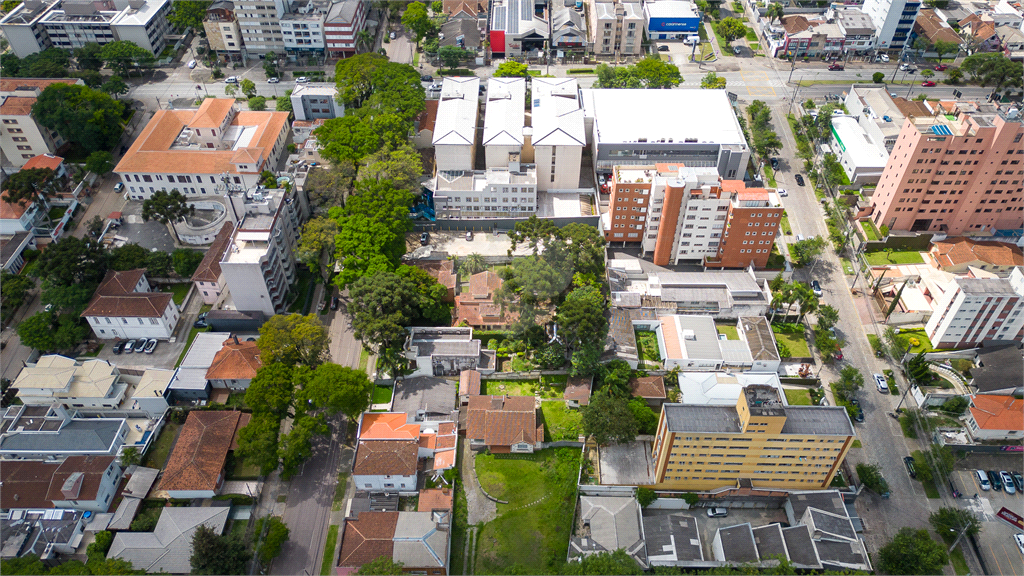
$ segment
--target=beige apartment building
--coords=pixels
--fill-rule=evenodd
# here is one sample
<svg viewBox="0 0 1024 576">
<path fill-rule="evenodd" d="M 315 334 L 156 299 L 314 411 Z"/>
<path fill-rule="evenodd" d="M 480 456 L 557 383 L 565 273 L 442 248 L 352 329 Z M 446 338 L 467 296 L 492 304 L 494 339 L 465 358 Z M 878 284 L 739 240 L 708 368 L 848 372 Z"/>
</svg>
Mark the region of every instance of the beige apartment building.
<svg viewBox="0 0 1024 576">
<path fill-rule="evenodd" d="M 668 490 L 707 490 L 736 485 L 746 480 L 751 486 L 792 490 L 827 489 L 854 441 L 854 429 L 844 407 L 818 406 L 789 406 L 774 386 L 750 385 L 743 388 L 735 405 L 664 404 L 652 451 L 652 458 L 655 464 L 654 488 Z"/>
<path fill-rule="evenodd" d="M 999 230 L 1020 228 L 1024 215 L 1024 189 L 1021 182 L 1024 175 L 1024 131 L 1019 110 L 1008 105 L 961 101 L 957 102 L 926 103 L 931 115 L 907 116 L 871 201 L 874 211 L 871 217 L 877 226 L 885 225 L 891 230 L 947 232 L 950 236 L 967 235 L 990 235 Z"/>
<path fill-rule="evenodd" d="M 246 51 L 249 55 L 263 55 L 269 52 L 274 52 L 280 56 L 285 52 L 284 38 L 281 26 L 281 19 L 288 10 L 284 0 L 242 0 L 234 3 L 234 10 L 241 33 Z"/>
<path fill-rule="evenodd" d="M 605 0 L 592 0 L 588 6 L 589 20 L 588 25 L 592 51 L 599 56 L 635 56 L 640 54 L 645 20 L 640 1 L 633 2 Z"/>
</svg>

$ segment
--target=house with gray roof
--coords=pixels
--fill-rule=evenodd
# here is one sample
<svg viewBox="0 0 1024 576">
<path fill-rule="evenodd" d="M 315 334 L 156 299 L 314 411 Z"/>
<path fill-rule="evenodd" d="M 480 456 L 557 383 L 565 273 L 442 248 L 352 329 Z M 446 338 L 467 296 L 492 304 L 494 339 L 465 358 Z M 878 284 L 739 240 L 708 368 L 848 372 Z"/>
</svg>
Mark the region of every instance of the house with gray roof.
<svg viewBox="0 0 1024 576">
<path fill-rule="evenodd" d="M 495 371 L 496 359 L 495 352 L 483 349 L 479 339 L 473 339 L 473 328 L 464 327 L 409 327 L 409 335 L 404 346 L 404 352 L 414 372 L 408 376 L 457 376 L 464 370 L 476 370 L 483 374 L 490 374 Z"/>
<path fill-rule="evenodd" d="M 134 567 L 149 572 L 165 572 L 173 574 L 190 574 L 192 569 L 190 562 L 193 535 L 200 525 L 205 525 L 218 534 L 223 533 L 231 507 L 169 507 L 163 509 L 156 526 L 152 532 L 120 532 L 116 534 L 107 556 L 111 559 L 116 558 L 131 562 Z"/>
<path fill-rule="evenodd" d="M 50 406 L 37 406 L 17 405 L 7 408 L 0 424 L 0 458 L 49 459 L 61 460 L 70 456 L 116 456 L 119 450 L 126 442 L 129 431 L 128 421 L 123 418 L 74 418 L 61 404 L 55 403 Z"/>
<path fill-rule="evenodd" d="M 419 377 L 406 378 L 396 382 L 393 395 L 392 411 L 407 413 L 410 422 L 437 421 L 458 421 L 458 416 L 456 408 L 458 385 L 452 380 L 430 376 L 417 376 Z"/>
<path fill-rule="evenodd" d="M 670 510 L 661 510 L 645 509 L 642 513 L 642 520 L 648 555 L 648 561 L 651 566 L 675 566 L 681 563 L 697 563 L 705 561 L 700 536 L 700 532 L 696 517 Z"/>
<path fill-rule="evenodd" d="M 14 510 L 9 517 L 0 523 L 0 557 L 7 559 L 20 557 L 33 554 L 45 562 L 54 561 L 62 555 L 73 555 L 79 543 L 85 526 L 84 512 L 74 510 L 57 509 L 53 510 Z"/>
<path fill-rule="evenodd" d="M 211 385 L 206 375 L 222 345 L 232 335 L 228 332 L 200 332 L 196 336 L 189 348 L 187 353 L 178 366 L 168 387 L 172 401 L 177 402 L 191 402 L 199 400 L 207 400 L 211 389 Z"/>
<path fill-rule="evenodd" d="M 634 496 L 604 496 L 580 495 L 579 516 L 575 524 L 575 531 L 570 541 L 569 558 L 619 550 L 623 550 L 643 568 L 648 568 L 647 551 L 641 518 L 641 510 L 639 504 Z"/>
</svg>

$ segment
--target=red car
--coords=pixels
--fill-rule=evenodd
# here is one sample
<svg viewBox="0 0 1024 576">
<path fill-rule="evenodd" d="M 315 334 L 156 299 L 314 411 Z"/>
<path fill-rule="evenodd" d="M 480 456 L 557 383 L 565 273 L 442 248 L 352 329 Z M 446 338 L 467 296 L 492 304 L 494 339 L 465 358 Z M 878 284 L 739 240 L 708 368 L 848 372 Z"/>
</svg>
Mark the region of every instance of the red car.
<svg viewBox="0 0 1024 576">
<path fill-rule="evenodd" d="M 948 69 L 948 65 L 942 64 L 934 67 L 935 72 L 936 71 L 943 71 L 947 69 Z"/>
<path fill-rule="evenodd" d="M 834 64 L 829 65 L 828 70 L 833 71 L 843 71 L 845 67 L 841 64 L 837 63 L 832 63 Z"/>
<path fill-rule="evenodd" d="M 936 82 L 928 80 L 930 81 L 923 81 L 921 85 L 925 87 L 932 87 L 936 86 Z"/>
</svg>

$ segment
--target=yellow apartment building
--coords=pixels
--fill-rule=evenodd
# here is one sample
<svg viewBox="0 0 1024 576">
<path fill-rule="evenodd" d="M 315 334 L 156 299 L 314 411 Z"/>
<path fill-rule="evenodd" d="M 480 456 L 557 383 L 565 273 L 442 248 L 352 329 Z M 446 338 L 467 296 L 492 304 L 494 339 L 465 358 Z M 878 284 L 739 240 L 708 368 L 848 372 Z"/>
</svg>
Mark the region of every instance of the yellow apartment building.
<svg viewBox="0 0 1024 576">
<path fill-rule="evenodd" d="M 793 490 L 826 489 L 853 444 L 855 433 L 845 408 L 822 406 L 788 406 L 775 387 L 760 385 L 743 387 L 735 406 L 713 405 L 664 404 L 651 454 L 655 465 L 654 488 L 668 490 L 705 490 L 737 486 L 739 481 L 746 480 L 754 487 Z"/>
</svg>

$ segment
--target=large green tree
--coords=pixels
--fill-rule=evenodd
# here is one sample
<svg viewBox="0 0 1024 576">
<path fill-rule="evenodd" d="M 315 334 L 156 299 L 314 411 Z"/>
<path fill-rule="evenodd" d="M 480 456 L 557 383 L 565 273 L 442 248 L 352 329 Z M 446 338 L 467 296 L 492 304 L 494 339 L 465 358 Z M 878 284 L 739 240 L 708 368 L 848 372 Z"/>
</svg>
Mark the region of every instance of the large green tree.
<svg viewBox="0 0 1024 576">
<path fill-rule="evenodd" d="M 571 290 L 556 310 L 555 321 L 558 326 L 558 334 L 565 346 L 568 357 L 581 348 L 598 345 L 604 342 L 608 328 L 608 322 L 605 316 L 607 302 L 597 285 L 591 284 L 577 287 Z"/>
<path fill-rule="evenodd" d="M 60 180 L 51 168 L 32 168 L 19 170 L 7 177 L 3 184 L 3 201 L 9 204 L 16 204 L 25 208 L 36 203 L 40 209 L 46 209 L 48 205 L 47 201 L 50 196 L 59 191 L 60 185 Z"/>
<path fill-rule="evenodd" d="M 132 69 L 138 69 L 144 66 L 151 65 L 155 58 L 151 52 L 129 40 L 120 40 L 104 44 L 100 55 L 106 63 L 122 77 L 126 77 L 130 75 Z"/>
<path fill-rule="evenodd" d="M 95 42 L 88 42 L 82 46 L 73 50 L 74 57 L 79 67 L 86 70 L 98 71 L 103 67 L 104 63 L 102 56 L 102 46 Z"/>
<path fill-rule="evenodd" d="M 733 17 L 729 17 L 721 20 L 715 26 L 716 32 L 726 39 L 727 43 L 729 43 L 744 36 L 746 32 L 746 28 L 742 21 Z"/>
<path fill-rule="evenodd" d="M 194 273 L 204 258 L 204 253 L 190 248 L 177 248 L 172 254 L 172 262 L 175 273 L 184 278 L 190 278 Z"/>
<path fill-rule="evenodd" d="M 303 226 L 299 242 L 295 248 L 296 259 L 306 265 L 310 271 L 319 271 L 325 282 L 329 277 L 332 271 L 335 254 L 335 239 L 338 229 L 337 220 L 326 216 L 315 216 L 306 222 Z"/>
<path fill-rule="evenodd" d="M 330 431 L 322 415 L 315 416 L 303 414 L 297 417 L 293 422 L 291 431 L 281 438 L 279 452 L 282 463 L 282 478 L 288 480 L 298 471 L 302 464 L 312 456 L 312 441 L 314 435 L 326 435 Z"/>
<path fill-rule="evenodd" d="M 418 190 L 423 172 L 422 156 L 410 145 L 406 144 L 395 149 L 385 148 L 367 156 L 361 160 L 358 172 L 358 180 L 363 181 L 373 180 L 377 181 L 390 180 L 395 188 L 411 191 Z"/>
<path fill-rule="evenodd" d="M 301 364 L 313 368 L 328 360 L 330 339 L 326 327 L 322 324 L 317 316 L 312 314 L 305 316 L 297 314 L 273 316 L 260 327 L 260 336 L 257 342 L 261 355 L 261 359 L 264 365 L 279 362 L 292 366 Z"/>
<path fill-rule="evenodd" d="M 250 557 L 245 544 L 233 535 L 222 535 L 205 525 L 200 525 L 193 534 L 190 561 L 193 575 L 238 575 L 245 574 L 246 562 Z"/>
<path fill-rule="evenodd" d="M 120 138 L 122 131 L 122 117 L 124 110 L 124 104 L 111 98 L 108 94 L 84 86 L 63 84 L 52 84 L 44 89 L 33 106 L 32 115 L 44 127 L 57 131 L 65 140 L 74 142 L 89 152 L 112 149 Z"/>
<path fill-rule="evenodd" d="M 294 384 L 291 366 L 276 362 L 261 366 L 256 375 L 251 381 L 245 393 L 245 402 L 256 415 L 271 414 L 280 418 L 288 416 L 294 393 Z"/>
<path fill-rule="evenodd" d="M 195 208 L 180 191 L 175 188 L 168 192 L 164 190 L 158 190 L 143 202 L 142 217 L 144 221 L 154 220 L 170 226 L 177 242 L 180 243 L 180 239 L 173 224 L 186 217 L 194 214 Z"/>
<path fill-rule="evenodd" d="M 319 366 L 308 375 L 300 390 L 296 393 L 298 405 L 315 409 L 324 409 L 331 414 L 339 412 L 343 414 L 351 421 L 355 421 L 359 415 L 370 407 L 371 392 L 375 386 L 364 371 L 325 362 Z"/>
<path fill-rule="evenodd" d="M 362 278 L 353 283 L 349 292 L 350 302 L 348 308 L 353 329 L 357 338 L 361 340 L 364 346 L 379 357 L 383 357 L 383 350 L 400 348 L 406 336 L 406 328 L 416 316 L 418 295 L 414 283 L 406 278 L 391 272 L 383 271 Z"/>
<path fill-rule="evenodd" d="M 69 286 L 76 284 L 94 288 L 105 275 L 107 268 L 107 260 L 103 245 L 91 239 L 81 239 L 71 236 L 66 236 L 57 242 L 50 244 L 37 261 L 35 272 L 42 279 L 44 288 L 48 286 Z"/>
<path fill-rule="evenodd" d="M 278 443 L 280 428 L 280 420 L 275 414 L 267 412 L 255 413 L 249 423 L 238 432 L 238 447 L 235 451 L 236 457 L 244 458 L 248 463 L 258 466 L 261 474 L 267 475 L 274 471 L 279 465 Z"/>
<path fill-rule="evenodd" d="M 118 271 L 126 271 L 145 267 L 148 256 L 150 252 L 143 247 L 135 243 L 128 243 L 110 250 L 109 264 L 111 269 Z"/>
<path fill-rule="evenodd" d="M 605 88 L 672 88 L 678 86 L 682 81 L 678 67 L 655 56 L 651 56 L 642 60 L 635 65 L 612 67 L 605 64 L 599 64 L 596 69 L 598 79 L 594 87 Z"/>
<path fill-rule="evenodd" d="M 333 207 L 339 207 L 343 205 L 346 198 L 353 193 L 356 179 L 356 173 L 355 162 L 348 160 L 332 162 L 330 168 L 319 166 L 310 170 L 304 185 L 304 190 L 308 196 L 311 206 L 317 214 L 325 214 Z"/>
<path fill-rule="evenodd" d="M 107 174 L 113 169 L 112 156 L 109 152 L 103 150 L 94 152 L 88 156 L 85 166 L 87 170 L 101 176 Z"/>
<path fill-rule="evenodd" d="M 56 349 L 55 338 L 55 333 L 53 327 L 53 315 L 47 312 L 40 312 L 21 321 L 17 326 L 17 330 L 21 343 L 29 347 L 45 352 Z"/>
<path fill-rule="evenodd" d="M 433 26 L 424 3 L 416 1 L 409 4 L 402 16 L 401 21 L 403 25 L 414 33 L 417 44 L 429 33 Z"/>
<path fill-rule="evenodd" d="M 919 575 L 942 574 L 949 560 L 945 547 L 931 537 L 927 530 L 903 527 L 893 539 L 878 551 L 877 567 L 885 574 L 900 575 Z"/>
<path fill-rule="evenodd" d="M 418 295 L 417 301 L 418 315 L 415 321 L 419 325 L 449 325 L 452 321 L 452 305 L 445 301 L 448 294 L 448 289 L 439 283 L 435 278 L 419 267 L 406 265 L 401 265 L 396 269 L 396 274 L 406 279 L 412 283 Z"/>
<path fill-rule="evenodd" d="M 30 290 L 35 287 L 35 282 L 32 278 L 25 274 L 13 274 L 5 270 L 0 271 L 0 297 L 5 308 L 13 311 L 20 307 L 24 302 L 25 298 Z"/>
<path fill-rule="evenodd" d="M 591 437 L 600 445 L 606 445 L 612 442 L 621 443 L 630 442 L 634 440 L 639 430 L 639 426 L 627 400 L 623 398 L 615 398 L 603 395 L 599 395 L 592 398 L 590 404 L 582 409 L 582 422 L 584 431 L 587 436 Z"/>
<path fill-rule="evenodd" d="M 379 272 L 395 270 L 400 263 L 400 258 L 405 252 L 405 234 L 411 230 L 412 224 L 408 217 L 414 196 L 409 191 L 394 187 L 390 180 L 367 180 L 357 182 L 355 194 L 349 197 L 344 208 L 331 214 L 337 217 L 339 230 L 335 240 L 336 258 L 342 262 L 342 271 L 337 275 L 335 280 L 339 287 L 346 287 L 359 278 Z"/>
<path fill-rule="evenodd" d="M 969 75 L 973 81 L 978 82 L 982 86 L 992 85 L 995 93 L 1005 86 L 1022 87 L 1022 67 L 1019 62 L 1014 62 L 1007 58 L 1002 53 L 996 52 L 972 54 L 965 59 L 960 67 L 961 71 Z"/>
<path fill-rule="evenodd" d="M 126 94 L 130 91 L 130 87 L 119 75 L 113 75 L 100 85 L 100 90 L 116 98 L 120 95 Z"/>
<path fill-rule="evenodd" d="M 289 539 L 290 531 L 286 524 L 282 522 L 281 518 L 274 516 L 261 518 L 257 522 L 255 528 L 255 533 L 261 535 L 260 544 L 257 550 L 257 555 L 261 563 L 265 565 L 269 563 L 280 554 L 283 544 Z"/>
<path fill-rule="evenodd" d="M 168 22 L 172 24 L 180 31 L 190 27 L 199 32 L 203 31 L 203 21 L 206 15 L 206 11 L 212 2 L 208 0 L 175 0 L 173 3 L 173 11 L 167 17 Z"/>
<path fill-rule="evenodd" d="M 57 48 L 50 48 L 33 54 L 22 59 L 9 52 L 0 61 L 0 72 L 5 77 L 40 78 L 65 78 L 69 76 L 68 69 L 69 60 L 67 51 Z"/>
<path fill-rule="evenodd" d="M 981 522 L 971 510 L 957 507 L 943 507 L 929 515 L 929 522 L 938 535 L 949 544 L 961 535 L 974 536 L 980 533 L 982 526 Z"/>
</svg>

